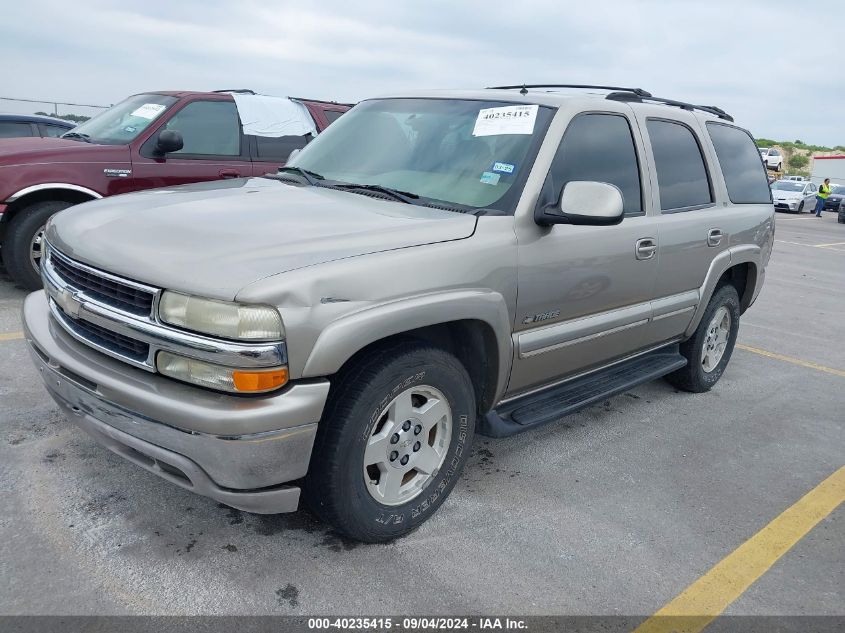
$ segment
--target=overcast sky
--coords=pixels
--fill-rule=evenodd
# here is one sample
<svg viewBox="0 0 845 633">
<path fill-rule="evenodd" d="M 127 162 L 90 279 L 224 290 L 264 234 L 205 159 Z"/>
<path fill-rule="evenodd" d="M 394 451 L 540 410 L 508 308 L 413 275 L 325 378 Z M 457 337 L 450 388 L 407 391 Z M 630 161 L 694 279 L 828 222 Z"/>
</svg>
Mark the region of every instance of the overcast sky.
<svg viewBox="0 0 845 633">
<path fill-rule="evenodd" d="M 480 87 L 504 83 L 604 83 L 645 88 L 656 95 L 721 106 L 757 136 L 830 145 L 845 144 L 845 3 L 840 0 L 802 2 L 623 0 L 568 2 L 564 0 L 473 1 L 323 0 L 318 3 L 240 0 L 145 0 L 141 2 L 2 0 L 5 5 L 0 23 L 0 95 L 109 105 L 132 93 L 160 89 L 211 89 L 248 87 L 262 93 L 349 101 L 406 88 Z M 0 102 L 0 111 L 43 111 L 50 106 Z M 59 112 L 90 113 L 79 108 L 60 108 Z"/>
</svg>

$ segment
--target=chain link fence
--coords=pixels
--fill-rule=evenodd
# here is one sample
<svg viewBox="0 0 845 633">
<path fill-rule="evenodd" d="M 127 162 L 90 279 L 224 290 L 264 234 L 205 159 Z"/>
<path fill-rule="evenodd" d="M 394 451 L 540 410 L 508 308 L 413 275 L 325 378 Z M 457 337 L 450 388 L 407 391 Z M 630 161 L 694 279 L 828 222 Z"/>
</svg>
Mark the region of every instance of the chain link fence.
<svg viewBox="0 0 845 633">
<path fill-rule="evenodd" d="M 110 106 L 104 105 L 87 104 L 13 97 L 0 96 L 0 111 L 11 112 L 21 114 L 33 114 L 38 113 L 66 119 L 76 122 L 80 122 L 94 116 Z"/>
</svg>

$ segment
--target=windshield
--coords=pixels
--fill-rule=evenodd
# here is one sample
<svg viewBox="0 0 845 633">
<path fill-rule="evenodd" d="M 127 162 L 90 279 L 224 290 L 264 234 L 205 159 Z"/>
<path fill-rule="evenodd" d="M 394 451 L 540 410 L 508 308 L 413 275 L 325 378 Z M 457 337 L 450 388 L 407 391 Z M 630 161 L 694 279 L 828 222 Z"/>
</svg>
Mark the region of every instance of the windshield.
<svg viewBox="0 0 845 633">
<path fill-rule="evenodd" d="M 845 185 L 833 185 L 831 188 L 831 193 L 834 194 L 840 195 L 845 194 Z"/>
<path fill-rule="evenodd" d="M 805 183 L 798 181 L 778 181 L 772 184 L 772 190 L 791 191 L 796 192 L 804 190 Z"/>
<path fill-rule="evenodd" d="M 382 99 L 362 102 L 342 117 L 290 161 L 287 165 L 317 174 L 330 181 L 382 186 L 416 195 L 422 199 L 476 209 L 482 208 L 510 212 L 515 208 L 524 180 L 527 176 L 554 110 L 536 105 L 517 105 L 501 102 L 448 99 Z"/>
<path fill-rule="evenodd" d="M 768 153 L 768 148 L 759 148 L 761 155 L 764 155 Z"/>
<path fill-rule="evenodd" d="M 144 131 L 147 127 L 177 101 L 176 97 L 156 94 L 143 94 L 132 96 L 106 110 L 92 119 L 81 124 L 61 137 L 64 138 L 84 140 L 100 144 L 128 144 Z"/>
</svg>

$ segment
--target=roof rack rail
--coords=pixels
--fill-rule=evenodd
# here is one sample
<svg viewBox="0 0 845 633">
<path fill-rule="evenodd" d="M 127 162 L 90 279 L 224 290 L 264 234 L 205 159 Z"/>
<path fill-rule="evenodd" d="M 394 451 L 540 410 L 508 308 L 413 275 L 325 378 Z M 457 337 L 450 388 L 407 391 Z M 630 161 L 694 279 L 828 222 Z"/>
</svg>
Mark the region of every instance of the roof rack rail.
<svg viewBox="0 0 845 633">
<path fill-rule="evenodd" d="M 298 101 L 307 101 L 313 103 L 332 105 L 346 106 L 351 108 L 355 106 L 355 103 L 349 103 L 333 101 L 308 98 L 296 97 L 288 97 L 291 99 Z"/>
<path fill-rule="evenodd" d="M 715 106 L 698 105 L 671 99 L 650 96 L 633 95 L 628 92 L 614 92 L 607 95 L 606 99 L 621 101 L 633 101 L 659 103 L 681 108 L 687 110 L 698 110 L 710 113 L 715 115 L 721 119 L 733 122 L 734 118 L 723 110 Z"/>
<path fill-rule="evenodd" d="M 227 93 L 248 94 L 254 95 L 256 94 L 253 90 L 247 89 L 224 89 L 220 90 L 215 90 L 211 92 L 218 93 Z"/>
<path fill-rule="evenodd" d="M 627 93 L 632 93 L 640 97 L 651 97 L 652 94 L 640 88 L 633 88 L 614 86 L 576 84 L 575 84 L 524 84 L 520 85 L 496 86 L 489 87 L 486 89 L 499 89 L 504 90 L 519 89 L 521 94 L 526 94 L 528 89 L 549 88 L 564 88 L 587 89 L 597 89 L 619 91 Z"/>
</svg>

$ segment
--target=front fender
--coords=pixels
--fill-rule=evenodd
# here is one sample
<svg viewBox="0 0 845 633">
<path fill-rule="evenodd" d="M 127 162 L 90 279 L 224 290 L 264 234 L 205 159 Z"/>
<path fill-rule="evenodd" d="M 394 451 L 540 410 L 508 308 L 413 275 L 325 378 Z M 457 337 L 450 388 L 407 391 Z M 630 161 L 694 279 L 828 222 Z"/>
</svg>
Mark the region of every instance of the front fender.
<svg viewBox="0 0 845 633">
<path fill-rule="evenodd" d="M 505 298 L 500 293 L 483 289 L 465 289 L 417 296 L 372 306 L 345 316 L 329 324 L 320 334 L 305 364 L 302 377 L 322 377 L 336 373 L 348 359 L 368 345 L 390 336 L 429 326 L 464 320 L 482 321 L 489 325 L 496 334 L 499 359 L 499 369 L 497 383 L 497 397 L 505 390 L 512 362 L 511 319 Z"/>
</svg>

